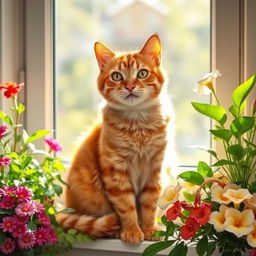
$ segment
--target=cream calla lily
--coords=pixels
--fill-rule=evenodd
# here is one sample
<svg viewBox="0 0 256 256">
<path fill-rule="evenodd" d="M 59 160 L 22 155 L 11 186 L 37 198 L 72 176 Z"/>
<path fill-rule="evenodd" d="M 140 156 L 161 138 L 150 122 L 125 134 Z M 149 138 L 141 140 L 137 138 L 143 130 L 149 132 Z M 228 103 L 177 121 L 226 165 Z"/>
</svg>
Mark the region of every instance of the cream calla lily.
<svg viewBox="0 0 256 256">
<path fill-rule="evenodd" d="M 248 209 L 241 212 L 239 210 L 232 208 L 228 208 L 225 213 L 225 216 L 226 220 L 224 224 L 225 226 L 225 230 L 226 230 L 233 233 L 238 237 L 241 237 L 248 234 L 253 230 L 253 226 L 252 224 L 254 221 L 254 215 L 252 211 L 253 210 Z"/>
<path fill-rule="evenodd" d="M 209 73 L 206 74 L 201 78 L 197 81 L 197 84 L 195 88 L 194 87 L 194 92 L 198 93 L 200 95 L 208 95 L 212 92 L 214 91 L 213 86 L 213 80 L 222 75 L 220 73 L 217 69 L 216 71 Z"/>
<path fill-rule="evenodd" d="M 245 200 L 251 198 L 252 196 L 248 190 L 249 189 L 236 189 L 238 190 L 232 189 L 227 189 L 223 196 L 227 198 L 235 204 L 237 204 L 236 205 L 241 203 Z"/>
<path fill-rule="evenodd" d="M 248 244 L 253 247 L 256 247 L 256 221 L 254 221 L 252 227 L 253 225 L 253 230 L 248 234 L 247 239 Z"/>
<path fill-rule="evenodd" d="M 221 186 L 217 185 L 213 187 L 212 187 L 211 191 L 212 197 L 212 201 L 218 202 L 218 203 L 227 205 L 228 204 L 231 202 L 228 198 L 224 196 L 225 191 L 226 193 L 226 188 L 222 188 Z"/>
<path fill-rule="evenodd" d="M 228 207 L 224 205 L 222 205 L 220 206 L 220 210 L 219 212 L 217 211 L 212 212 L 209 219 L 209 223 L 214 225 L 214 227 L 217 232 L 221 232 L 225 230 L 226 227 L 225 224 L 226 219 L 225 214 Z"/>
<path fill-rule="evenodd" d="M 246 207 L 246 208 L 250 208 L 251 209 L 255 212 L 256 212 L 256 193 L 254 193 L 250 198 L 245 200 L 244 203 Z"/>
<path fill-rule="evenodd" d="M 163 195 L 159 198 L 158 203 L 159 208 L 163 209 L 162 210 L 166 209 L 169 204 L 173 203 L 178 200 L 180 189 L 181 191 L 181 187 L 178 183 L 177 186 L 169 186 L 164 190 Z"/>
</svg>

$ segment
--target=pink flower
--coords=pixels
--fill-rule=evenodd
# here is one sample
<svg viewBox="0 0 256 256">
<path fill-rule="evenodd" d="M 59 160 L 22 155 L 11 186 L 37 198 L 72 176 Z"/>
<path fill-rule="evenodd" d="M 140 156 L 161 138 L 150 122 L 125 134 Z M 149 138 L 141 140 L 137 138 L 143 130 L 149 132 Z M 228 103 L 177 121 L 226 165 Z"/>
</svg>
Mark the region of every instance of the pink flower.
<svg viewBox="0 0 256 256">
<path fill-rule="evenodd" d="M 4 196 L 0 202 L 0 208 L 5 209 L 10 209 L 14 208 L 15 204 L 15 198 L 10 196 Z"/>
<path fill-rule="evenodd" d="M 34 207 L 36 213 L 41 213 L 45 211 L 45 207 L 39 202 L 37 201 L 33 201 Z"/>
<path fill-rule="evenodd" d="M 7 126 L 3 125 L 1 125 L 0 128 L 0 139 L 2 139 L 6 134 L 5 135 L 7 128 Z"/>
<path fill-rule="evenodd" d="M 51 224 L 50 219 L 46 214 L 45 212 L 42 212 L 37 214 L 40 224 L 45 225 L 47 226 Z"/>
<path fill-rule="evenodd" d="M 34 233 L 30 232 L 28 232 L 26 233 L 22 236 L 18 238 L 18 244 L 21 249 L 27 249 L 31 248 L 35 245 L 36 239 Z"/>
<path fill-rule="evenodd" d="M 15 243 L 11 238 L 7 238 L 7 240 L 6 238 L 4 242 L 0 247 L 0 251 L 1 251 L 5 254 L 11 254 L 15 249 Z"/>
<path fill-rule="evenodd" d="M 15 228 L 12 233 L 12 236 L 16 238 L 17 237 L 22 237 L 27 231 L 27 226 L 23 223 L 17 223 Z"/>
<path fill-rule="evenodd" d="M 17 187 L 16 189 L 16 193 L 17 197 L 20 201 L 29 200 L 32 198 L 32 194 L 31 193 L 26 187 Z"/>
<path fill-rule="evenodd" d="M 43 228 L 39 228 L 35 233 L 36 241 L 36 245 L 40 245 L 39 246 L 45 243 L 46 241 L 47 243 L 49 239 L 48 235 L 49 231 L 47 229 Z"/>
<path fill-rule="evenodd" d="M 2 190 L 1 188 L 2 193 L 3 191 L 3 195 L 12 196 L 14 196 L 16 193 L 16 187 L 6 186 L 4 186 Z"/>
<path fill-rule="evenodd" d="M 44 139 L 44 140 L 48 145 L 49 146 L 51 151 L 58 152 L 62 151 L 62 148 L 60 144 L 53 138 L 47 138 L 49 139 Z"/>
<path fill-rule="evenodd" d="M 7 166 L 9 166 L 11 163 L 11 159 L 8 157 L 0 157 L 0 167 Z"/>
<path fill-rule="evenodd" d="M 35 212 L 35 210 L 33 202 L 29 201 L 25 201 L 21 203 L 16 207 L 15 211 L 17 215 L 22 217 L 23 216 L 32 216 Z"/>
<path fill-rule="evenodd" d="M 54 229 L 52 228 L 47 228 L 47 233 L 48 235 L 47 242 L 51 244 L 55 243 L 59 240 L 58 239 L 57 235 Z"/>
<path fill-rule="evenodd" d="M 14 230 L 16 226 L 15 225 L 14 219 L 11 217 L 5 217 L 2 219 L 2 223 L 0 223 L 0 229 L 4 230 L 2 231 L 5 232 L 13 232 L 13 230 Z"/>
<path fill-rule="evenodd" d="M 15 215 L 13 218 L 16 225 L 27 223 L 29 219 L 29 216 L 21 216 Z"/>
</svg>

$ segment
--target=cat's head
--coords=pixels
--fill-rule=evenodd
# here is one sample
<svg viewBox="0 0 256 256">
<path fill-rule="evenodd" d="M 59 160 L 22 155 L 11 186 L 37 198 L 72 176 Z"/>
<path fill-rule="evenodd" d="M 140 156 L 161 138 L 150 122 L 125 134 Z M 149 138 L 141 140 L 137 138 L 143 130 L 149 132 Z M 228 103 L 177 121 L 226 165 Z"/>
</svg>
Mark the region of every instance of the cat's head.
<svg viewBox="0 0 256 256">
<path fill-rule="evenodd" d="M 116 53 L 101 43 L 96 42 L 94 47 L 96 56 L 100 70 L 100 73 L 98 77 L 98 86 L 99 90 L 105 99 L 113 105 L 117 107 L 142 105 L 158 97 L 164 82 L 164 77 L 161 70 L 161 45 L 158 35 L 152 35 L 146 42 L 140 51 L 129 53 Z"/>
</svg>

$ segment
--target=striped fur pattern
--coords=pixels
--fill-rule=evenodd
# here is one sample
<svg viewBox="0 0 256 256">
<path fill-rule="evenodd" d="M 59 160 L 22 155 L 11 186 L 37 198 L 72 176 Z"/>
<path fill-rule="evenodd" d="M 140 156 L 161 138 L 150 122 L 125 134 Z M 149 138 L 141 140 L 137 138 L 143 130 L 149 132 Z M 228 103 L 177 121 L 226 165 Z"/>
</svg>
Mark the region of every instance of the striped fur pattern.
<svg viewBox="0 0 256 256">
<path fill-rule="evenodd" d="M 58 215 L 58 221 L 65 228 L 75 228 L 94 237 L 120 237 L 125 242 L 132 244 L 137 244 L 144 240 L 153 240 L 152 234 L 159 228 L 155 225 L 156 204 L 161 190 L 160 181 L 160 176 L 167 140 L 168 125 L 170 120 L 170 114 L 164 110 L 161 100 L 161 90 L 163 93 L 164 77 L 160 63 L 160 40 L 157 35 L 153 35 L 147 41 L 140 52 L 117 54 L 99 42 L 95 44 L 95 52 L 100 70 L 98 78 L 98 87 L 101 94 L 106 100 L 106 105 L 103 111 L 103 122 L 96 126 L 81 145 L 72 163 L 67 180 L 69 187 L 66 191 L 66 207 L 74 208 L 77 212 Z"/>
</svg>

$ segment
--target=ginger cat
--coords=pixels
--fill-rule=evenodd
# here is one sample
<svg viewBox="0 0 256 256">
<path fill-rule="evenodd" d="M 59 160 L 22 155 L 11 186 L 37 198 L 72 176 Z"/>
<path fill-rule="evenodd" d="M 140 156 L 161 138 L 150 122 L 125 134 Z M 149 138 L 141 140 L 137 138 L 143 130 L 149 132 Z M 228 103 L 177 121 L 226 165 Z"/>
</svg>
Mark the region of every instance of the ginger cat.
<svg viewBox="0 0 256 256">
<path fill-rule="evenodd" d="M 59 223 L 65 228 L 74 228 L 95 237 L 107 237 L 120 236 L 122 241 L 132 244 L 137 244 L 144 240 L 153 240 L 152 234 L 157 230 L 155 223 L 155 216 L 157 204 L 161 188 L 160 183 L 160 173 L 167 142 L 167 127 L 170 117 L 164 112 L 160 95 L 165 79 L 161 69 L 161 49 L 160 38 L 156 35 L 152 35 L 147 41 L 139 52 L 117 54 L 99 42 L 95 43 L 95 53 L 100 70 L 98 78 L 98 89 L 107 102 L 103 112 L 103 122 L 95 127 L 79 148 L 72 163 L 67 179 L 68 187 L 65 194 L 65 207 L 76 209 L 75 213 L 63 213 L 58 216 Z"/>
</svg>

